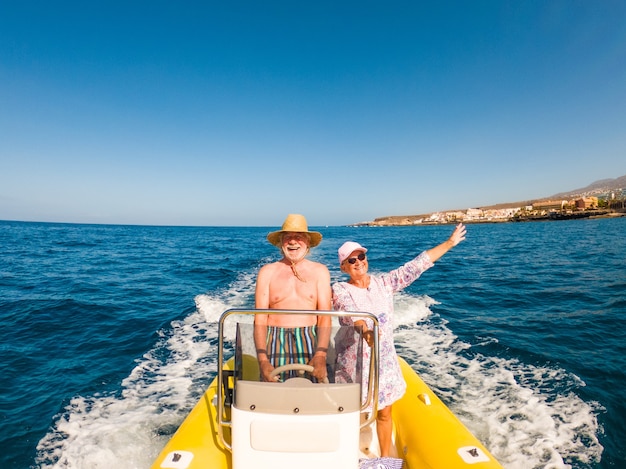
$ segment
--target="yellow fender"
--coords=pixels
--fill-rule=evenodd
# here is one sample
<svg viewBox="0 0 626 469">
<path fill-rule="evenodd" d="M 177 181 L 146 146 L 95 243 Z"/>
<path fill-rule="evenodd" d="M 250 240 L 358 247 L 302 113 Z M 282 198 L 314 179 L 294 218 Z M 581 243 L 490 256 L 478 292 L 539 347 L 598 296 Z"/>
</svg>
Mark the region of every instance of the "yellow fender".
<svg viewBox="0 0 626 469">
<path fill-rule="evenodd" d="M 404 378 L 407 384 L 407 390 L 403 398 L 393 404 L 392 414 L 396 432 L 396 446 L 405 463 L 405 469 L 502 469 L 502 467 L 483 445 L 430 389 L 404 359 L 399 359 Z"/>
</svg>

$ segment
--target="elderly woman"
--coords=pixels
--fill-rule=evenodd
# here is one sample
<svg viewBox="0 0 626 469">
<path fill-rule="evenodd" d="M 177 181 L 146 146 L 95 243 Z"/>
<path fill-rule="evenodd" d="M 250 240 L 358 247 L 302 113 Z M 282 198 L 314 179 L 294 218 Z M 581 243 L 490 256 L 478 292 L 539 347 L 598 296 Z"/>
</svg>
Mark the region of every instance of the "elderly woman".
<svg viewBox="0 0 626 469">
<path fill-rule="evenodd" d="M 379 322 L 379 340 L 380 352 L 379 375 L 379 399 L 376 419 L 378 439 L 382 458 L 390 456 L 392 433 L 391 404 L 404 395 L 406 387 L 397 358 L 393 335 L 393 295 L 413 282 L 447 252 L 466 238 L 466 230 L 463 224 L 458 224 L 449 239 L 434 248 L 425 251 L 402 266 L 390 272 L 377 275 L 368 275 L 367 249 L 358 243 L 351 241 L 344 243 L 338 250 L 340 269 L 351 277 L 347 282 L 338 282 L 332 285 L 333 295 L 333 309 L 340 311 L 363 311 L 375 314 Z M 358 343 L 351 344 L 337 357 L 336 382 L 348 381 L 354 376 L 358 350 L 363 349 L 363 369 L 368 371 L 370 350 L 373 343 L 371 320 L 360 319 L 353 322 L 350 318 L 342 318 L 342 324 L 362 328 L 363 338 L 370 347 L 360 347 Z M 363 376 L 365 390 L 367 385 L 367 376 Z"/>
</svg>

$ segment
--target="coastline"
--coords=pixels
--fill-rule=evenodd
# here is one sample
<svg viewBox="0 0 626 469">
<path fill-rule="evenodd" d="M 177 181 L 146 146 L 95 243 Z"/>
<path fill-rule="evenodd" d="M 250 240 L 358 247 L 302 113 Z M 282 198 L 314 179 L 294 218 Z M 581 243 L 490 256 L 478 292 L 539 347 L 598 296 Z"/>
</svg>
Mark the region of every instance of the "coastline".
<svg viewBox="0 0 626 469">
<path fill-rule="evenodd" d="M 613 218 L 626 217 L 626 211 L 620 210 L 588 210 L 586 211 L 568 213 L 558 212 L 550 212 L 543 214 L 523 216 L 517 216 L 513 215 L 500 217 L 494 216 L 479 218 L 467 218 L 460 215 L 459 211 L 407 216 L 393 216 L 377 218 L 372 221 L 362 222 L 346 225 L 351 227 L 366 226 L 420 226 L 451 225 L 459 223 L 472 224 L 505 223 L 536 222 L 556 221 L 582 219 Z"/>
</svg>

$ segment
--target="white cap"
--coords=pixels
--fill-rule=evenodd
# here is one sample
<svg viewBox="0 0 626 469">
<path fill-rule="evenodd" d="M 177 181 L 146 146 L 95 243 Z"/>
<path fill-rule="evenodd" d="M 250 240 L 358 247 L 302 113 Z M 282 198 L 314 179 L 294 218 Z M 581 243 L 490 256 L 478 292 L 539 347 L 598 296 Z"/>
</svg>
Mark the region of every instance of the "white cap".
<svg viewBox="0 0 626 469">
<path fill-rule="evenodd" d="M 357 250 L 363 251 L 365 254 L 368 250 L 362 246 L 358 243 L 352 241 L 348 241 L 343 244 L 338 250 L 338 256 L 340 264 L 349 257 L 351 253 Z"/>
</svg>

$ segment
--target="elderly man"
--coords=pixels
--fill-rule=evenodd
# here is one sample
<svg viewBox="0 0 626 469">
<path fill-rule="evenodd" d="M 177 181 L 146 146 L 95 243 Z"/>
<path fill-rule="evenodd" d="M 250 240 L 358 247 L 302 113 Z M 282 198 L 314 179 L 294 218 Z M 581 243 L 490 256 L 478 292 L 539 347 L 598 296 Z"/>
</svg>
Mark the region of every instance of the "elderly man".
<svg viewBox="0 0 626 469">
<path fill-rule="evenodd" d="M 305 217 L 298 214 L 289 214 L 283 224 L 281 230 L 272 232 L 267 235 L 267 240 L 281 250 L 283 258 L 279 261 L 263 266 L 258 273 L 255 294 L 255 308 L 262 309 L 309 310 L 331 310 L 330 272 L 325 265 L 305 259 L 311 248 L 316 246 L 321 242 L 322 236 L 319 232 L 309 231 Z M 267 314 L 255 316 L 254 335 L 262 380 L 271 381 L 270 374 L 274 368 L 284 364 L 297 363 L 309 364 L 314 367 L 313 376 L 320 381 L 327 377 L 326 358 L 330 334 L 330 317 L 311 314 Z"/>
</svg>

